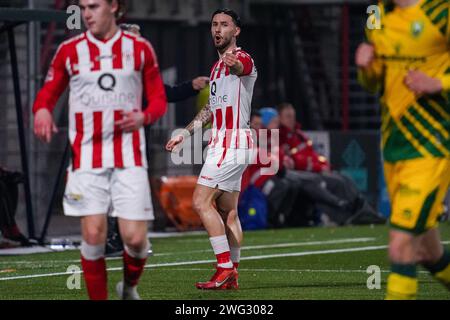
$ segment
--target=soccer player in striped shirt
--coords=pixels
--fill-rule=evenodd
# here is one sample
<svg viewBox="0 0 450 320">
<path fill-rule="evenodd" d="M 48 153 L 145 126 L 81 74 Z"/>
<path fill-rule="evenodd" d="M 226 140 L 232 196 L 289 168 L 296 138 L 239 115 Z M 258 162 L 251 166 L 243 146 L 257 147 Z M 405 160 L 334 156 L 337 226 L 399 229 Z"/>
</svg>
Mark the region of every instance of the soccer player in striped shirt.
<svg viewBox="0 0 450 320">
<path fill-rule="evenodd" d="M 449 53 L 450 37 L 449 1 L 435 0 L 394 0 L 392 1 L 380 1 L 379 6 L 381 13 L 381 29 L 367 30 L 367 42 L 360 45 L 356 53 L 356 63 L 359 68 L 359 79 L 364 86 L 373 92 L 381 91 L 382 124 L 381 128 L 385 175 L 391 202 L 389 253 L 391 269 L 387 285 L 387 299 L 412 299 L 416 297 L 418 285 L 416 268 L 420 264 L 427 268 L 434 277 L 450 289 L 450 255 L 441 244 L 438 226 L 439 217 L 443 211 L 443 200 L 447 192 L 450 179 L 450 114 L 449 109 L 450 73 L 450 57 Z"/>
<path fill-rule="evenodd" d="M 252 155 L 253 143 L 249 126 L 253 89 L 257 76 L 257 72 L 252 59 L 250 55 L 236 46 L 236 39 L 241 32 L 239 16 L 233 11 L 228 9 L 219 9 L 212 14 L 211 31 L 214 44 L 218 52 L 219 59 L 211 69 L 210 80 L 210 93 L 209 102 L 186 128 L 186 134 L 173 137 L 166 145 L 166 149 L 170 151 L 176 150 L 181 143 L 193 133 L 196 122 L 203 124 L 212 122 L 212 137 L 209 144 L 205 163 L 199 176 L 196 188 L 193 196 L 193 205 L 209 235 L 211 244 L 217 259 L 217 271 L 209 281 L 196 283 L 196 287 L 200 289 L 238 289 L 238 274 L 237 269 L 240 258 L 240 248 L 243 236 L 237 212 L 237 207 L 242 175 Z"/>
<path fill-rule="evenodd" d="M 153 123 L 165 113 L 167 106 L 166 97 L 155 53 L 150 43 L 142 37 L 119 29 L 115 21 L 122 11 L 123 3 L 117 0 L 80 0 L 79 4 L 87 31 L 62 43 L 54 56 L 43 87 L 38 94 L 33 107 L 35 135 L 48 144 L 56 130 L 51 111 L 68 84 L 70 89 L 69 104 L 69 133 L 72 155 L 64 197 L 63 206 L 66 215 L 80 217 L 82 230 L 81 261 L 89 299 L 107 299 L 107 275 L 104 255 L 107 226 L 106 214 L 111 205 L 113 216 L 118 216 L 120 230 L 125 246 L 123 257 L 124 265 L 123 280 L 116 286 L 120 299 L 139 299 L 136 287 L 143 270 L 150 246 L 147 237 L 147 221 L 154 219 L 148 180 L 145 138 L 143 126 Z M 142 97 L 144 91 L 148 105 L 142 109 Z"/>
</svg>

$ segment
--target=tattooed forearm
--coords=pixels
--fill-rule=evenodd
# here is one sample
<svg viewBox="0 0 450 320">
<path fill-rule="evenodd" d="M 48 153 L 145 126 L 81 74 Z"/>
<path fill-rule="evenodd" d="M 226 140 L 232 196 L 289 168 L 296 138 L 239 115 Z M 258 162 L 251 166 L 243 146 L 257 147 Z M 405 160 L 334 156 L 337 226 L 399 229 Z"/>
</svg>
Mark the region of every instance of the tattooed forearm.
<svg viewBox="0 0 450 320">
<path fill-rule="evenodd" d="M 186 127 L 185 129 L 189 132 L 190 135 L 192 135 L 196 129 L 200 128 L 207 124 L 211 121 L 212 111 L 211 113 L 211 108 L 209 104 L 202 108 L 202 109 L 195 117 Z"/>
</svg>

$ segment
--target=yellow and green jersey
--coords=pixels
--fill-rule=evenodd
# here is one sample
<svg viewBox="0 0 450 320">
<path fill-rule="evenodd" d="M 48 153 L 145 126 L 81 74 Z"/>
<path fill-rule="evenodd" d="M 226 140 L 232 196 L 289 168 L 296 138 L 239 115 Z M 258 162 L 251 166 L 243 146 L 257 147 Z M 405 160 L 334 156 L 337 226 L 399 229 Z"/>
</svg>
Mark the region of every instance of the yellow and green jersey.
<svg viewBox="0 0 450 320">
<path fill-rule="evenodd" d="M 374 92 L 381 91 L 382 122 L 382 147 L 385 161 L 393 162 L 410 159 L 426 157 L 450 157 L 450 48 L 449 0 L 419 0 L 417 4 L 403 8 L 397 7 L 390 1 L 384 1 L 380 2 L 381 16 L 381 29 L 366 30 L 367 41 L 375 45 L 376 59 L 369 69 L 359 73 L 359 80 L 365 87 Z M 434 95 L 417 96 L 404 85 L 404 79 L 409 70 L 419 70 L 432 77 L 441 79 L 444 89 L 442 93 Z"/>
</svg>

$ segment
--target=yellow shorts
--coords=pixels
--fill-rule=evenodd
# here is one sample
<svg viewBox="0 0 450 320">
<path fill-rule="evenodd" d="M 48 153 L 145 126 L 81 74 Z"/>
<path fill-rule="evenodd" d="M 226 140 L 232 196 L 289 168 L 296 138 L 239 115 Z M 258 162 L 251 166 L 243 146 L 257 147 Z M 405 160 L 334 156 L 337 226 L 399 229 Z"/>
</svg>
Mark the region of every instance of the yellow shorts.
<svg viewBox="0 0 450 320">
<path fill-rule="evenodd" d="M 391 227 L 409 232 L 415 234 L 420 234 L 438 225 L 438 218 L 443 212 L 443 201 L 447 192 L 450 180 L 450 159 L 440 158 L 420 158 L 409 160 L 401 161 L 394 163 L 384 162 L 384 172 L 387 186 L 391 202 L 391 212 L 390 223 Z"/>
</svg>

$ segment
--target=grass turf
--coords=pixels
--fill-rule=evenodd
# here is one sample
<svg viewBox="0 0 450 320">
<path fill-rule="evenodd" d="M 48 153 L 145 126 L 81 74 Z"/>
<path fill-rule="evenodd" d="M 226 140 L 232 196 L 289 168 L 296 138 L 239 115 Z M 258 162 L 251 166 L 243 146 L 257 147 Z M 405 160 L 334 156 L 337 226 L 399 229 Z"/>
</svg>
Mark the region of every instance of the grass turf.
<svg viewBox="0 0 450 320">
<path fill-rule="evenodd" d="M 180 300 L 217 299 L 236 300 L 321 299 L 383 299 L 389 267 L 385 246 L 387 242 L 388 228 L 384 226 L 355 226 L 336 228 L 304 228 L 245 232 L 245 240 L 239 272 L 240 291 L 199 291 L 194 286 L 195 282 L 209 278 L 214 271 L 213 263 L 214 257 L 206 234 L 202 235 L 151 239 L 154 255 L 147 260 L 148 266 L 140 282 L 139 291 L 143 299 Z M 78 251 L 70 251 L 28 255 L 24 256 L 0 256 L 0 299 L 87 299 L 85 288 L 82 278 L 80 290 L 67 288 L 68 274 L 52 275 L 56 273 L 64 273 L 70 265 L 80 266 Z M 450 293 L 419 267 L 419 299 L 450 299 Z M 120 258 L 107 260 L 108 268 L 113 269 L 108 272 L 110 299 L 116 299 L 114 288 L 122 276 L 121 268 L 122 262 Z M 381 270 L 381 289 L 367 289 L 367 281 L 369 275 L 366 271 L 370 265 L 378 265 Z M 443 223 L 440 228 L 443 241 L 450 241 L 450 223 Z M 16 279 L 7 279 L 12 277 L 23 277 Z M 195 262 L 211 260 L 211 262 Z"/>
</svg>

